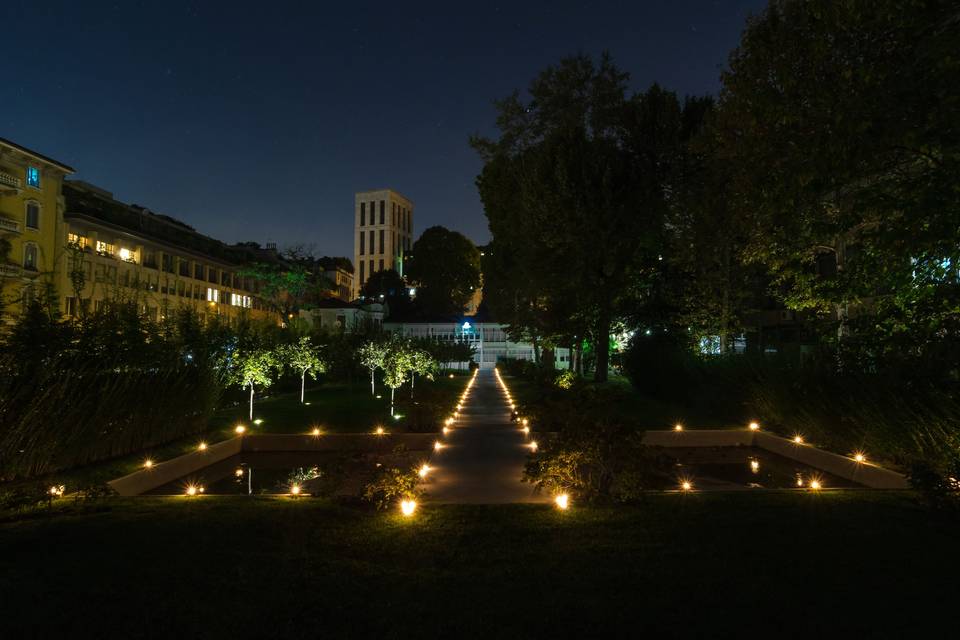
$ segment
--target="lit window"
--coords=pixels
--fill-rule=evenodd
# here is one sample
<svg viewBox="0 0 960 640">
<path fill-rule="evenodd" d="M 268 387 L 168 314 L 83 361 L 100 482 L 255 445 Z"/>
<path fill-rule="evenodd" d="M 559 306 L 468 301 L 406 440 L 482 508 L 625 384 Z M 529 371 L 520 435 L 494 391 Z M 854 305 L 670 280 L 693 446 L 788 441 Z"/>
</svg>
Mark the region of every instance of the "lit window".
<svg viewBox="0 0 960 640">
<path fill-rule="evenodd" d="M 134 262 L 135 259 L 134 254 L 132 251 L 126 248 L 121 248 L 119 251 L 119 255 L 120 259 L 129 262 Z"/>
<path fill-rule="evenodd" d="M 37 245 L 29 243 L 24 246 L 24 261 L 23 263 L 24 269 L 32 271 L 37 271 L 38 257 Z"/>
<path fill-rule="evenodd" d="M 36 188 L 40 188 L 40 172 L 38 168 L 32 166 L 28 166 L 26 170 L 26 182 L 28 186 Z"/>
<path fill-rule="evenodd" d="M 207 302 L 219 302 L 219 290 L 212 288 L 207 288 Z"/>
<path fill-rule="evenodd" d="M 108 255 L 112 256 L 116 252 L 113 244 L 98 240 L 96 243 L 96 252 L 102 255 Z"/>
</svg>

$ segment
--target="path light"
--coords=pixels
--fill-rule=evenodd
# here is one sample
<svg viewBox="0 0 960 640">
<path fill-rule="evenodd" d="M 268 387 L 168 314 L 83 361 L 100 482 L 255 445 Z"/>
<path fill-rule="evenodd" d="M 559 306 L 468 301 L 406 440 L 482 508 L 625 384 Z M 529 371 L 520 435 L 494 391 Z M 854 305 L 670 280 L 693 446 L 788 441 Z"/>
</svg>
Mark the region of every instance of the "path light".
<svg viewBox="0 0 960 640">
<path fill-rule="evenodd" d="M 553 501 L 561 511 L 565 511 L 570 508 L 570 496 L 565 493 L 561 493 L 554 498 Z"/>
<path fill-rule="evenodd" d="M 678 423 L 674 426 L 674 431 L 681 432 L 679 431 L 683 431 L 683 427 L 682 424 Z"/>
<path fill-rule="evenodd" d="M 529 444 L 530 447 L 532 452 L 536 452 L 538 449 L 538 445 L 536 441 L 531 441 Z"/>
<path fill-rule="evenodd" d="M 753 431 L 757 431 L 761 428 L 760 427 L 759 423 L 754 421 L 755 422 L 750 422 L 748 426 L 749 430 Z"/>
<path fill-rule="evenodd" d="M 303 403 L 307 406 L 310 406 L 311 404 L 312 403 L 308 401 L 308 402 Z"/>
<path fill-rule="evenodd" d="M 237 435 L 242 435 L 246 432 L 246 428 L 243 424 L 238 424 L 235 428 L 234 430 Z"/>
<path fill-rule="evenodd" d="M 451 379 L 455 378 L 454 377 L 454 374 L 450 373 L 448 377 Z"/>
<path fill-rule="evenodd" d="M 198 490 L 196 486 L 191 484 L 186 489 L 186 494 L 189 496 L 194 496 L 196 495 Z"/>
<path fill-rule="evenodd" d="M 414 500 L 404 500 L 400 502 L 401 511 L 404 517 L 408 517 L 412 516 L 415 511 L 418 503 Z"/>
<path fill-rule="evenodd" d="M 201 486 L 198 487 L 198 491 L 201 495 L 202 494 L 205 492 L 205 487 L 201 485 Z"/>
<path fill-rule="evenodd" d="M 377 426 L 375 429 L 375 435 L 380 436 L 384 435 L 385 434 L 385 430 L 383 426 Z"/>
<path fill-rule="evenodd" d="M 235 477 L 239 478 L 243 476 L 244 472 L 243 468 L 239 467 L 235 470 Z"/>
<path fill-rule="evenodd" d="M 798 475 L 796 481 L 796 486 L 799 487 L 803 487 L 804 483 L 804 481 L 802 475 Z"/>
<path fill-rule="evenodd" d="M 446 425 L 448 426 L 453 424 L 454 420 L 454 418 L 452 417 L 448 417 L 445 422 Z"/>
<path fill-rule="evenodd" d="M 810 481 L 809 485 L 810 489 L 815 491 L 821 489 L 821 483 L 818 479 L 814 479 Z"/>
<path fill-rule="evenodd" d="M 856 462 L 861 464 L 866 462 L 866 457 L 864 453 L 860 451 L 856 451 L 858 452 L 855 452 L 853 457 Z"/>
<path fill-rule="evenodd" d="M 758 460 L 754 459 L 753 459 L 751 460 L 750 461 L 750 465 L 751 471 L 755 474 L 759 472 L 760 464 Z"/>
<path fill-rule="evenodd" d="M 56 485 L 50 487 L 49 491 L 50 495 L 57 497 L 61 497 L 65 491 L 65 485 Z"/>
<path fill-rule="evenodd" d="M 200 442 L 197 447 L 199 451 L 206 451 L 208 447 L 207 443 L 205 442 Z"/>
<path fill-rule="evenodd" d="M 445 446 L 438 440 L 434 442 L 434 449 L 435 451 L 439 451 Z"/>
<path fill-rule="evenodd" d="M 693 486 L 692 484 L 693 483 L 688 480 L 684 480 L 681 484 L 681 489 L 684 491 L 688 491 L 692 490 Z"/>
<path fill-rule="evenodd" d="M 527 418 L 523 418 L 521 421 L 522 425 L 526 426 L 529 424 L 529 420 Z"/>
<path fill-rule="evenodd" d="M 311 432 L 311 435 L 315 437 L 319 437 L 321 434 L 321 429 L 318 427 L 314 427 Z"/>
<path fill-rule="evenodd" d="M 149 469 L 153 467 L 154 463 L 151 458 L 150 460 L 149 458 L 144 461 L 143 466 L 145 469 Z"/>
<path fill-rule="evenodd" d="M 522 429 L 522 430 L 525 435 L 529 435 L 530 431 L 530 430 L 529 426 L 524 426 Z"/>
<path fill-rule="evenodd" d="M 425 478 L 431 469 L 431 468 L 428 464 L 424 463 L 418 470 L 418 474 L 420 478 Z"/>
<path fill-rule="evenodd" d="M 290 492 L 293 496 L 297 496 L 301 494 L 301 489 L 300 485 L 295 483 L 290 488 Z"/>
<path fill-rule="evenodd" d="M 452 430 L 449 427 L 445 426 L 442 429 L 442 433 L 445 435 L 450 434 L 448 433 Z"/>
<path fill-rule="evenodd" d="M 801 434 L 796 434 L 793 439 L 794 443 L 799 445 L 804 443 L 804 440 Z"/>
</svg>

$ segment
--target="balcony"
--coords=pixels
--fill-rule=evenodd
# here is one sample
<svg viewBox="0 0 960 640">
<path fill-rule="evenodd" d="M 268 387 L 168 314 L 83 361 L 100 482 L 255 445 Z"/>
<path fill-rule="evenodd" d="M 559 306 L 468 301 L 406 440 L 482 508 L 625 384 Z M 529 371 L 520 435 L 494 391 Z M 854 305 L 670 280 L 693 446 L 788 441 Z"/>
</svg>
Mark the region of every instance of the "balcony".
<svg viewBox="0 0 960 640">
<path fill-rule="evenodd" d="M 22 188 L 22 184 L 20 179 L 4 172 L 0 171 L 0 193 L 7 193 L 14 194 L 19 192 Z"/>
<path fill-rule="evenodd" d="M 22 271 L 20 266 L 15 264 L 0 263 L 0 277 L 16 277 L 20 276 Z"/>
<path fill-rule="evenodd" d="M 21 231 L 19 222 L 10 218 L 0 215 L 0 232 L 16 233 L 20 233 Z"/>
</svg>

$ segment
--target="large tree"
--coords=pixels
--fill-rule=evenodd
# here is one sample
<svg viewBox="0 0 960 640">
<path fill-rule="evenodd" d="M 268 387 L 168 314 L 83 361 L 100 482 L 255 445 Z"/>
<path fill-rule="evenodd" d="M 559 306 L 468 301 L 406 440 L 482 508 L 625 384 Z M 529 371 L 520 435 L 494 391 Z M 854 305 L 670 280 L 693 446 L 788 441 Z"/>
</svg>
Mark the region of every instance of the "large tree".
<svg viewBox="0 0 960 640">
<path fill-rule="evenodd" d="M 481 287 L 480 252 L 472 242 L 460 233 L 435 225 L 425 230 L 413 246 L 407 276 L 416 287 L 416 300 L 418 306 L 426 316 L 441 316 L 462 313 L 464 308 L 476 291 Z"/>
<path fill-rule="evenodd" d="M 751 21 L 723 79 L 719 128 L 722 151 L 733 170 L 732 182 L 753 230 L 746 257 L 767 267 L 790 308 L 815 311 L 832 323 L 832 334 L 842 345 L 876 331 L 884 335 L 867 348 L 874 353 L 892 338 L 904 338 L 913 349 L 958 331 L 956 319 L 960 314 L 956 268 L 960 260 L 960 191 L 956 188 L 960 167 L 960 118 L 957 114 L 960 60 L 956 54 L 960 23 L 956 3 L 943 0 L 785 0 L 772 2 L 766 11 Z"/>
<path fill-rule="evenodd" d="M 627 291 L 654 275 L 669 196 L 668 179 L 677 153 L 680 110 L 676 97 L 654 85 L 644 94 L 629 96 L 626 87 L 627 77 L 605 54 L 598 63 L 583 55 L 565 59 L 541 73 L 529 86 L 530 100 L 522 100 L 518 92 L 497 103 L 499 139 L 474 138 L 473 143 L 486 163 L 478 184 L 495 245 L 517 255 L 516 277 L 529 277 L 536 286 L 522 292 L 520 304 L 531 304 L 534 321 L 517 317 L 537 333 L 536 322 L 563 311 L 576 324 L 588 324 L 596 353 L 595 380 L 607 380 L 610 329 L 621 312 Z"/>
</svg>

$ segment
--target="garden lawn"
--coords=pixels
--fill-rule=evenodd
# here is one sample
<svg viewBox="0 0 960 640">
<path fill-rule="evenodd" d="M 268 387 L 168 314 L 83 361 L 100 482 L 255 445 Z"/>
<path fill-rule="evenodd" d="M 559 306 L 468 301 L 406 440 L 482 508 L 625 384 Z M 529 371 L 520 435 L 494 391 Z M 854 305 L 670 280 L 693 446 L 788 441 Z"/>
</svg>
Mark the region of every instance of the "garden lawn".
<svg viewBox="0 0 960 640">
<path fill-rule="evenodd" d="M 332 504 L 322 499 L 185 497 L 114 499 L 92 507 L 56 507 L 19 520 L 0 522 L 0 635 L 11 638 L 85 635 L 89 637 L 530 637 L 661 636 L 740 637 L 947 637 L 954 634 L 960 555 L 956 553 L 957 525 L 938 520 L 904 494 L 841 491 L 813 493 L 652 494 L 643 506 L 590 508 L 579 505 L 564 513 L 547 506 L 429 506 L 410 518 Z"/>
</svg>

